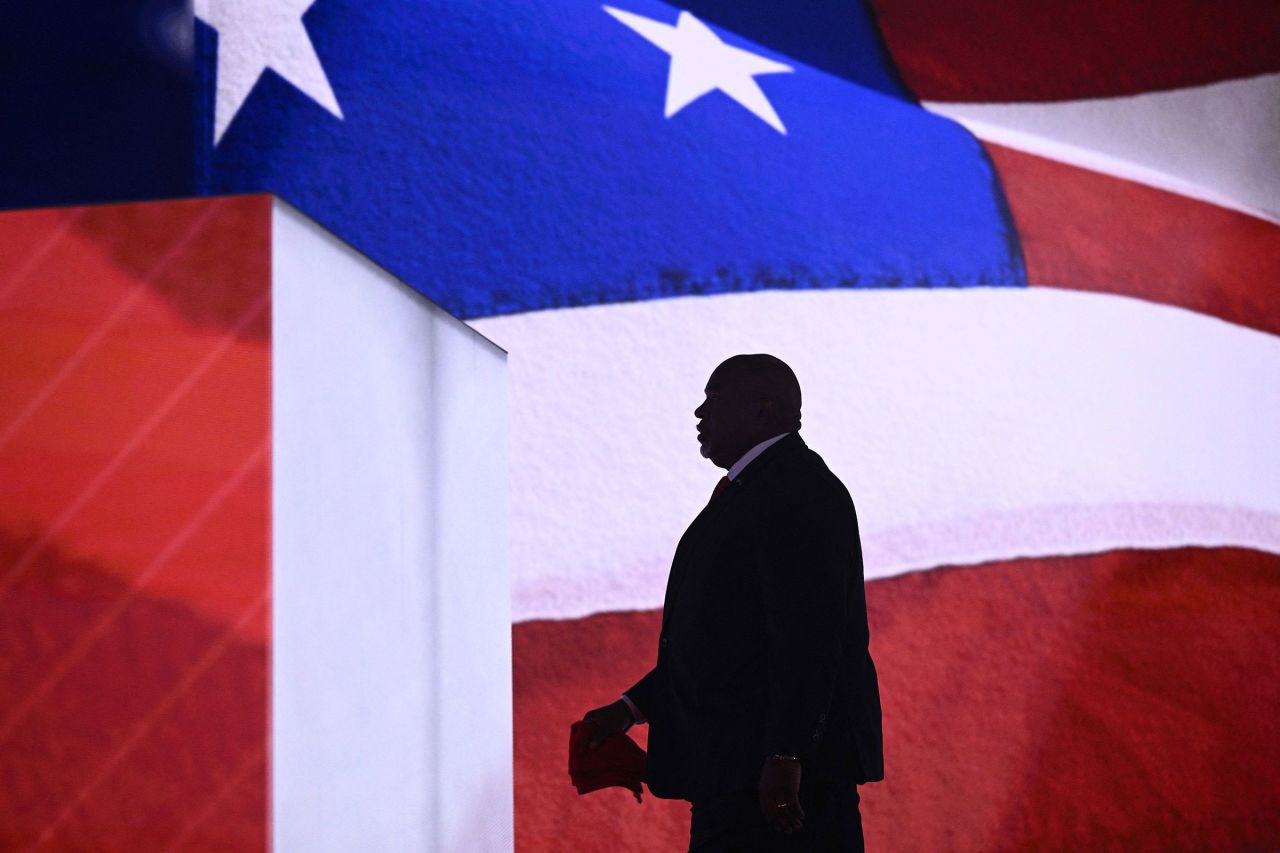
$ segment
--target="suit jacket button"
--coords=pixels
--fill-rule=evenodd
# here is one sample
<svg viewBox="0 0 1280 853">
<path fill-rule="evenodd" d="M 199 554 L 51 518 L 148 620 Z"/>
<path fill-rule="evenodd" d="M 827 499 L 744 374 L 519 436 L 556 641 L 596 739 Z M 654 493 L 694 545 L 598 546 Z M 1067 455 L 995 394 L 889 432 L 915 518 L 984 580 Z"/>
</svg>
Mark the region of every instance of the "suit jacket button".
<svg viewBox="0 0 1280 853">
<path fill-rule="evenodd" d="M 667 648 L 669 644 L 669 639 L 665 636 L 661 636 L 659 642 L 659 646 L 663 649 Z"/>
</svg>

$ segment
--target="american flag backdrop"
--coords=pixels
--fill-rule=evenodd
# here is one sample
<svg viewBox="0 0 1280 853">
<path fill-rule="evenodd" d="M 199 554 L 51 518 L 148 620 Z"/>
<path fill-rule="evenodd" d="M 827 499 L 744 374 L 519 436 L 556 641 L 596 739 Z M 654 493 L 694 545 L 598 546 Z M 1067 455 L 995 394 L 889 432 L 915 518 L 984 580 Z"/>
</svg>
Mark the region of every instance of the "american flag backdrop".
<svg viewBox="0 0 1280 853">
<path fill-rule="evenodd" d="M 348 0 L 195 0 L 190 191 L 203 194 L 273 191 L 508 351 L 517 849 L 674 851 L 687 841 L 688 805 L 610 790 L 578 798 L 565 773 L 568 723 L 614 697 L 652 666 L 670 553 L 721 473 L 698 456 L 692 412 L 711 369 L 736 352 L 773 352 L 793 366 L 804 390 L 804 437 L 848 486 L 860 513 L 872 641 L 884 700 L 886 781 L 862 789 L 869 850 L 1276 849 L 1280 836 L 1280 339 L 1280 7 L 1265 1 L 816 0 L 812 2 L 589 0 L 364 4 Z M 251 849 L 264 838 L 252 814 L 227 844 Z M 3 531 L 12 554 L 31 546 L 19 533 Z M 11 251 L 11 281 L 30 259 Z"/>
</svg>

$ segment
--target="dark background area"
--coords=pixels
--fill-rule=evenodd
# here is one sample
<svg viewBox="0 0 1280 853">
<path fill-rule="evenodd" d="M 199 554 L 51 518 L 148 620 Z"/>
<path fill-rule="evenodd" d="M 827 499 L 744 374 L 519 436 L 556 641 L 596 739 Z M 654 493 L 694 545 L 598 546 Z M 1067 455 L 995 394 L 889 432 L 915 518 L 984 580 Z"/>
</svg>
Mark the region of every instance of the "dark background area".
<svg viewBox="0 0 1280 853">
<path fill-rule="evenodd" d="M 194 94 L 191 58 L 192 12 L 182 0 L 49 0 L 4 4 L 0 22 L 0 209 L 194 195 Z"/>
</svg>

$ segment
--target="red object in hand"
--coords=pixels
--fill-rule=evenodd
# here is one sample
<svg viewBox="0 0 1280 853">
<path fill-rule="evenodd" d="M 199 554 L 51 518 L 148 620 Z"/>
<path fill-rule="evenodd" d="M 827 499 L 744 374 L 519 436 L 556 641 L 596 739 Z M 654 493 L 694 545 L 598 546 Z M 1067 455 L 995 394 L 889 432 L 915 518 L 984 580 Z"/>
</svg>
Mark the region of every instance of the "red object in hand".
<svg viewBox="0 0 1280 853">
<path fill-rule="evenodd" d="M 637 802 L 641 801 L 642 785 L 646 764 L 646 753 L 625 733 L 606 738 L 594 750 L 588 747 L 595 725 L 591 723 L 580 721 L 572 724 L 569 748 L 569 775 L 580 796 L 612 785 L 632 790 Z"/>
</svg>

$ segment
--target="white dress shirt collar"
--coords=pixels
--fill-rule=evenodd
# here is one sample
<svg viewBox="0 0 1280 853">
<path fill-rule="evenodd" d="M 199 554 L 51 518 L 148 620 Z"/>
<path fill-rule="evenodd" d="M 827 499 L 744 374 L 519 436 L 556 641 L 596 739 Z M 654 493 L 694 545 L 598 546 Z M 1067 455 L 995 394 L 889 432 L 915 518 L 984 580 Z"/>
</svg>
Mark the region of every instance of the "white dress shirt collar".
<svg viewBox="0 0 1280 853">
<path fill-rule="evenodd" d="M 734 480 L 750 462 L 775 443 L 791 433 L 785 432 L 758 443 L 750 449 L 730 467 L 726 475 L 730 481 Z"/>
</svg>

